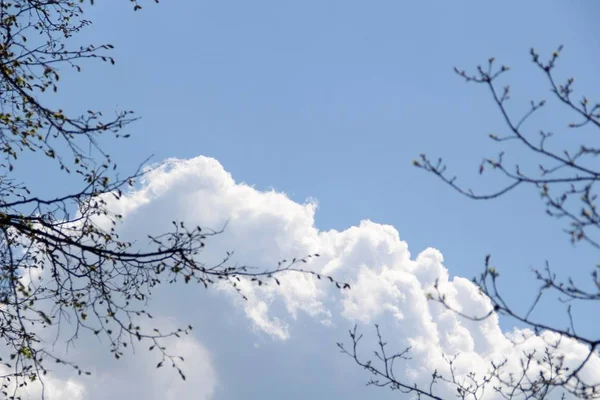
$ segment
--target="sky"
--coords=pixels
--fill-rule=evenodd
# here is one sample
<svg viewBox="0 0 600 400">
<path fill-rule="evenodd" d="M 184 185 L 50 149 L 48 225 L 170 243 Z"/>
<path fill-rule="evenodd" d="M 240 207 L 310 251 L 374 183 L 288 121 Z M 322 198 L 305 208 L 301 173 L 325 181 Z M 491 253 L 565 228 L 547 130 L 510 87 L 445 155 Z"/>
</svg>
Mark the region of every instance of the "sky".
<svg viewBox="0 0 600 400">
<path fill-rule="evenodd" d="M 82 73 L 64 70 L 61 91 L 53 101 L 72 112 L 88 109 L 134 109 L 141 119 L 128 127 L 129 141 L 104 142 L 123 170 L 132 170 L 152 153 L 152 162 L 169 161 L 171 168 L 156 171 L 130 195 L 122 231 L 143 238 L 148 230 L 161 231 L 175 218 L 213 228 L 229 220 L 227 231 L 210 243 L 203 257 L 214 261 L 233 248 L 239 261 L 257 265 L 273 265 L 278 260 L 320 251 L 324 256 L 312 267 L 329 270 L 353 283 L 353 290 L 343 294 L 301 276 L 288 278 L 283 290 L 247 288 L 251 299 L 245 303 L 227 292 L 190 287 L 162 288 L 152 303 L 165 327 L 178 323 L 197 326 L 193 335 L 172 344 L 186 355 L 187 382 L 179 382 L 176 372 L 156 370 L 153 355 L 140 351 L 117 362 L 97 344 L 84 342 L 72 355 L 91 362 L 95 375 L 85 379 L 57 375 L 51 389 L 53 399 L 239 399 L 404 398 L 402 394 L 365 386 L 369 376 L 338 351 L 334 343 L 347 340 L 347 331 L 356 323 L 368 333 L 379 322 L 394 346 L 414 345 L 419 358 L 403 372 L 420 382 L 441 364 L 440 352 L 463 352 L 465 370 L 481 368 L 495 356 L 512 353 L 506 337 L 514 322 L 492 319 L 476 327 L 426 302 L 423 292 L 440 276 L 458 305 L 471 312 L 486 308 L 467 280 L 482 271 L 484 256 L 490 253 L 515 306 L 524 308 L 532 298 L 533 279 L 530 270 L 549 260 L 557 272 L 583 278 L 596 263 L 593 252 L 584 246 L 571 246 L 560 222 L 545 217 L 539 196 L 533 190 L 520 190 L 493 202 L 472 202 L 410 164 L 421 153 L 444 158 L 463 183 L 487 189 L 502 181 L 476 174 L 481 159 L 501 150 L 486 135 L 504 130 L 500 116 L 483 87 L 466 83 L 453 73 L 452 66 L 472 70 L 492 56 L 512 68 L 505 81 L 513 86 L 512 112 L 521 113 L 531 99 L 550 98 L 546 82 L 530 61 L 529 49 L 534 46 L 543 56 L 564 45 L 557 74 L 576 77 L 577 85 L 592 97 L 600 88 L 596 71 L 600 60 L 599 3 L 588 1 L 425 2 L 291 1 L 216 2 L 163 0 L 159 5 L 149 1 L 135 14 L 127 1 L 99 1 L 85 12 L 94 23 L 76 38 L 84 43 L 112 43 L 117 65 L 88 64 Z M 33 187 L 46 192 L 68 189 L 73 182 L 39 176 L 39 164 L 24 164 L 18 171 Z M 563 130 L 572 115 L 554 109 L 531 123 L 531 129 Z M 564 323 L 555 303 L 543 304 L 538 317 Z M 591 319 L 580 318 L 579 332 L 597 336 L 600 329 Z M 534 337 L 521 346 L 537 346 Z"/>
</svg>

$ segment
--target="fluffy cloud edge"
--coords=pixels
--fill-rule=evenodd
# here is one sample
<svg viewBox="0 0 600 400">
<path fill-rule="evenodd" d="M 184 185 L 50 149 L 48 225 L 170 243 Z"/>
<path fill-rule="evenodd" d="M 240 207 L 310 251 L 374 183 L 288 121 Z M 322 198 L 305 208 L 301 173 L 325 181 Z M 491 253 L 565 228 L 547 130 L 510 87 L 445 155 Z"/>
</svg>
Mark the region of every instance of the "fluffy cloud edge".
<svg viewBox="0 0 600 400">
<path fill-rule="evenodd" d="M 405 369 L 405 374 L 422 381 L 423 374 L 448 367 L 442 355 L 460 353 L 460 370 L 465 372 L 484 369 L 489 362 L 502 358 L 517 360 L 524 349 L 544 347 L 544 337 L 535 336 L 524 330 L 502 333 L 496 314 L 480 323 L 466 320 L 441 306 L 428 301 L 425 294 L 436 281 L 451 304 L 459 309 L 478 314 L 490 310 L 490 302 L 473 283 L 462 277 L 450 277 L 441 253 L 432 247 L 412 258 L 406 242 L 402 241 L 396 228 L 367 220 L 341 231 L 321 231 L 315 225 L 316 202 L 312 199 L 300 205 L 281 192 L 258 190 L 245 183 L 237 183 L 216 159 L 200 156 L 189 160 L 171 159 L 148 171 L 138 188 L 128 193 L 118 202 L 111 200 L 110 207 L 124 216 L 120 231 L 133 238 L 143 233 L 165 230 L 172 220 L 181 220 L 190 225 L 219 227 L 228 221 L 227 230 L 208 244 L 210 252 L 202 254 L 206 263 L 219 260 L 226 251 L 235 249 L 238 262 L 250 265 L 273 266 L 282 258 L 317 253 L 321 256 L 306 267 L 320 273 L 334 275 L 337 279 L 351 283 L 352 290 L 340 292 L 308 275 L 288 274 L 281 277 L 281 286 L 269 285 L 257 286 L 245 281 L 240 287 L 249 300 L 244 303 L 235 293 L 222 289 L 241 306 L 255 331 L 262 332 L 277 340 L 287 340 L 293 332 L 291 322 L 301 313 L 330 326 L 352 323 L 371 324 L 378 321 L 396 339 L 398 347 L 411 346 L 421 361 Z M 570 354 L 581 354 L 581 345 L 567 340 L 564 344 L 564 351 Z M 600 364 L 595 358 L 588 366 L 589 374 L 600 373 Z M 519 335 L 524 338 L 516 347 L 512 341 Z M 509 368 L 519 368 L 511 362 Z"/>
</svg>

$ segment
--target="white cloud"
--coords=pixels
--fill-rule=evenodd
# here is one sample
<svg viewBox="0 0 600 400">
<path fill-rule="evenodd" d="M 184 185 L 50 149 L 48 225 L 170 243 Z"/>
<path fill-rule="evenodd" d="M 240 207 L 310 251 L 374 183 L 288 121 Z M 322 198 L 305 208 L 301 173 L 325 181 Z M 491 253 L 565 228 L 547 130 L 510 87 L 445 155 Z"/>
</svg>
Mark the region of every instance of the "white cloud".
<svg viewBox="0 0 600 400">
<path fill-rule="evenodd" d="M 93 374 L 89 376 L 84 375 L 75 380 L 66 377 L 74 373 L 69 369 L 58 369 L 55 374 L 44 377 L 45 395 L 48 400 L 101 400 L 105 399 L 126 400 L 137 398 L 152 400 L 165 400 L 188 399 L 211 400 L 218 384 L 217 374 L 214 368 L 211 353 L 192 335 L 185 335 L 179 338 L 170 338 L 162 342 L 169 354 L 185 357 L 183 361 L 177 360 L 186 377 L 186 381 L 182 380 L 176 370 L 172 368 L 169 361 L 165 361 L 163 367 L 158 370 L 157 365 L 161 358 L 160 353 L 147 351 L 148 344 L 137 345 L 134 351 L 126 351 L 121 360 L 115 360 L 103 345 L 87 335 L 80 338 L 64 357 L 69 360 L 77 363 Z M 175 330 L 178 325 L 174 321 L 156 315 L 152 325 L 163 331 Z M 39 387 L 30 385 L 28 394 L 31 399 L 39 399 Z M 60 345 L 54 350 L 60 352 Z"/>
<path fill-rule="evenodd" d="M 413 259 L 395 227 L 366 221 L 342 231 L 319 231 L 315 226 L 316 202 L 300 204 L 275 191 L 260 191 L 242 183 L 236 183 L 216 160 L 204 157 L 187 160 L 168 160 L 165 165 L 148 173 L 138 190 L 128 194 L 119 202 L 111 205 L 125 217 L 121 229 L 124 235 L 134 237 L 139 234 L 156 233 L 169 229 L 171 220 L 182 220 L 189 224 L 218 229 L 228 221 L 226 232 L 209 241 L 203 260 L 208 263 L 219 261 L 227 250 L 236 250 L 235 262 L 270 268 L 283 258 L 299 257 L 314 253 L 322 255 L 306 266 L 317 272 L 331 274 L 352 285 L 352 290 L 340 292 L 334 287 L 307 275 L 289 274 L 281 278 L 281 286 L 271 285 L 259 287 L 246 282 L 241 288 L 249 299 L 246 303 L 238 296 L 227 291 L 233 300 L 240 304 L 254 328 L 278 340 L 284 340 L 297 333 L 292 321 L 303 313 L 324 323 L 345 329 L 356 321 L 362 324 L 379 323 L 391 344 L 398 349 L 411 345 L 413 358 L 403 373 L 421 383 L 428 382 L 434 368 L 443 371 L 447 366 L 441 354 L 462 354 L 457 361 L 458 372 L 485 371 L 492 360 L 510 358 L 510 368 L 518 371 L 518 361 L 522 350 L 536 348 L 542 350 L 545 344 L 542 338 L 533 336 L 526 331 L 504 334 L 495 315 L 480 323 L 465 320 L 436 303 L 428 302 L 424 294 L 437 281 L 452 305 L 469 313 L 481 314 L 490 309 L 490 303 L 471 282 L 463 278 L 450 279 L 439 250 L 428 248 Z M 189 398 L 211 398 L 217 379 L 207 352 L 199 343 L 186 339 L 178 344 L 193 366 L 192 386 L 180 386 L 166 377 L 154 378 L 149 386 L 166 388 L 161 392 L 150 390 L 152 399 Z M 569 353 L 568 362 L 574 362 L 583 356 L 582 346 L 565 340 L 562 347 Z M 188 307 L 173 313 L 178 318 L 192 323 L 196 312 Z M 157 376 L 155 372 L 143 369 L 132 374 L 140 381 Z M 591 376 L 600 373 L 600 361 L 594 358 L 585 372 Z M 99 381 L 122 385 L 114 375 L 108 374 Z M 199 395 L 194 389 L 201 380 L 206 391 Z M 516 348 L 510 339 L 525 337 Z M 139 364 L 148 361 L 142 355 Z M 101 398 L 92 393 L 90 399 Z"/>
<path fill-rule="evenodd" d="M 86 392 L 85 387 L 81 381 L 74 379 L 68 379 L 62 380 L 51 374 L 44 378 L 44 387 L 37 381 L 33 382 L 26 378 L 27 385 L 19 389 L 18 394 L 24 400 L 42 398 L 42 392 L 46 400 L 61 400 L 65 399 L 72 400 L 81 400 L 85 399 Z M 7 392 L 11 396 L 14 392 L 16 382 L 13 378 L 11 383 L 5 388 L 3 386 L 2 390 Z M 4 366 L 0 366 L 0 375 L 6 375 L 12 372 L 10 369 Z"/>
<path fill-rule="evenodd" d="M 132 357 L 128 364 L 132 368 L 139 368 L 136 381 L 132 380 L 130 372 L 119 377 L 112 374 L 107 376 L 106 383 L 114 384 L 122 388 L 129 387 L 133 389 L 130 396 L 125 397 L 121 391 L 111 398 L 143 398 L 151 400 L 164 400 L 191 399 L 206 400 L 211 399 L 217 384 L 216 374 L 213 367 L 207 350 L 195 340 L 189 337 L 184 337 L 179 339 L 171 339 L 165 343 L 170 353 L 184 356 L 185 362 L 180 363 L 184 370 L 187 381 L 182 381 L 178 374 L 167 364 L 160 370 L 155 367 L 161 359 L 154 354 L 144 351 L 140 351 Z M 105 391 L 99 391 L 98 400 L 107 398 Z M 139 387 L 144 387 L 143 396 L 140 396 Z"/>
<path fill-rule="evenodd" d="M 137 347 L 135 354 L 126 353 L 124 359 L 119 361 L 107 360 L 99 365 L 96 358 L 93 363 L 96 370 L 91 379 L 87 379 L 89 395 L 84 400 L 100 400 L 109 398 L 120 400 L 139 398 L 151 400 L 165 400 L 188 399 L 208 400 L 212 398 L 217 385 L 217 375 L 214 369 L 211 356 L 206 348 L 193 336 L 188 335 L 177 338 L 171 338 L 161 343 L 166 347 L 169 354 L 185 357 L 183 362 L 177 362 L 183 370 L 187 380 L 182 380 L 177 372 L 168 361 L 164 361 L 164 366 L 159 369 L 156 365 L 162 360 L 158 351 L 147 351 L 147 345 Z M 162 317 L 155 317 L 152 323 L 162 331 L 172 331 L 181 325 L 174 320 Z"/>
</svg>

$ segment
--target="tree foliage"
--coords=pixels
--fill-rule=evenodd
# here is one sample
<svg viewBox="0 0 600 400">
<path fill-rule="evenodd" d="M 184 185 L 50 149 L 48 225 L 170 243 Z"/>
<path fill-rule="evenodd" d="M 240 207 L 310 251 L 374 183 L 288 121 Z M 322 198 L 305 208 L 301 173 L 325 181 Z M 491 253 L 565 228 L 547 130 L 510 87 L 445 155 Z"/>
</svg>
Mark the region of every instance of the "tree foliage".
<svg viewBox="0 0 600 400">
<path fill-rule="evenodd" d="M 600 378 L 591 381 L 582 377 L 582 371 L 592 358 L 600 356 L 600 337 L 591 337 L 578 334 L 572 312 L 573 307 L 581 303 L 593 307 L 592 320 L 600 314 L 600 266 L 591 266 L 589 282 L 577 283 L 573 278 L 559 278 L 546 261 L 544 268 L 534 269 L 535 278 L 542 284 L 535 291 L 534 301 L 524 313 L 517 311 L 515 302 L 499 289 L 498 282 L 500 274 L 488 255 L 485 259 L 485 269 L 473 282 L 479 287 L 481 295 L 490 298 L 492 308 L 484 315 L 474 315 L 454 308 L 438 284 L 428 297 L 465 318 L 475 321 L 481 321 L 495 314 L 508 318 L 530 329 L 542 338 L 550 337 L 544 333 L 553 332 L 558 339 L 548 340 L 543 352 L 528 351 L 522 355 L 520 371 L 507 371 L 507 359 L 492 363 L 487 371 L 474 371 L 463 377 L 456 375 L 456 356 L 446 357 L 448 373 L 434 371 L 428 387 L 420 387 L 395 373 L 396 368 L 409 362 L 409 348 L 399 353 L 390 352 L 377 326 L 378 342 L 374 360 L 362 358 L 358 349 L 362 336 L 356 328 L 350 332 L 351 345 L 338 344 L 342 352 L 350 356 L 373 376 L 369 384 L 413 394 L 417 397 L 441 399 L 438 384 L 454 387 L 458 398 L 480 399 L 486 394 L 495 393 L 501 399 L 540 399 L 568 395 L 584 399 L 600 399 Z M 486 67 L 479 66 L 473 75 L 455 67 L 455 72 L 467 82 L 479 84 L 487 89 L 502 117 L 507 131 L 505 135 L 489 134 L 491 139 L 499 143 L 506 143 L 507 149 L 516 149 L 526 156 L 515 157 L 526 162 L 513 164 L 506 161 L 505 150 L 495 157 L 485 158 L 479 168 L 479 174 L 491 170 L 500 174 L 506 183 L 498 189 L 489 193 L 477 193 L 458 184 L 455 176 L 449 175 L 442 159 L 433 160 L 424 154 L 412 163 L 417 167 L 436 176 L 452 189 L 473 200 L 490 200 L 506 195 L 518 187 L 532 187 L 541 196 L 547 215 L 566 222 L 565 230 L 573 243 L 583 242 L 600 249 L 599 237 L 600 219 L 597 201 L 600 172 L 595 161 L 600 151 L 590 136 L 600 128 L 600 103 L 594 103 L 585 96 L 576 98 L 573 77 L 569 78 L 562 84 L 556 76 L 556 66 L 562 49 L 562 45 L 545 62 L 533 48 L 530 53 L 532 61 L 548 82 L 554 101 L 569 110 L 576 119 L 564 127 L 571 130 L 586 128 L 586 137 L 573 147 L 560 151 L 564 141 L 556 143 L 554 133 L 525 127 L 531 119 L 545 108 L 546 100 L 532 101 L 529 108 L 522 116 L 516 117 L 506 108 L 510 96 L 510 86 L 498 83 L 509 70 L 508 66 L 498 66 L 494 58 L 490 58 Z M 537 320 L 533 315 L 542 298 L 553 295 L 566 305 L 569 326 L 561 326 L 552 321 Z M 565 340 L 573 340 L 587 348 L 587 353 L 574 368 L 567 366 L 559 345 Z M 569 144 L 573 145 L 575 132 L 570 132 Z"/>
<path fill-rule="evenodd" d="M 148 243 L 143 245 L 128 242 L 119 238 L 118 227 L 121 216 L 111 211 L 107 201 L 112 198 L 119 199 L 145 170 L 121 176 L 116 164 L 97 142 L 102 135 L 113 135 L 120 140 L 129 136 L 121 131 L 136 118 L 132 111 L 120 111 L 110 118 L 99 111 L 89 110 L 81 115 L 72 115 L 66 110 L 53 107 L 52 95 L 58 91 L 61 73 L 67 70 L 81 71 L 85 62 L 94 60 L 114 64 L 115 60 L 110 56 L 111 44 L 72 46 L 70 39 L 91 23 L 84 18 L 83 0 L 3 0 L 0 4 L 0 149 L 2 155 L 0 170 L 0 340 L 3 344 L 0 353 L 0 385 L 4 397 L 17 398 L 21 388 L 41 379 L 55 365 L 69 366 L 80 374 L 90 374 L 78 365 L 59 357 L 53 350 L 55 343 L 71 343 L 86 334 L 99 336 L 118 360 L 137 341 L 148 342 L 150 350 L 159 351 L 163 357 L 158 367 L 168 362 L 185 378 L 175 356 L 168 353 L 160 339 L 189 333 L 191 327 L 164 332 L 152 328 L 146 304 L 154 287 L 162 283 L 195 282 L 205 287 L 220 281 L 237 289 L 239 280 L 247 279 L 262 285 L 271 281 L 280 284 L 275 276 L 285 271 L 312 273 L 299 267 L 307 258 L 284 261 L 271 269 L 255 270 L 242 266 L 229 266 L 230 253 L 218 265 L 205 265 L 199 257 L 208 239 L 220 232 L 193 227 L 189 228 L 182 222 L 174 221 L 171 230 L 161 234 L 148 233 Z M 27 152 L 52 160 L 60 171 L 80 178 L 80 190 L 48 199 L 32 192 L 28 186 L 15 178 L 18 157 Z M 132 0 L 134 11 L 142 6 Z"/>
</svg>

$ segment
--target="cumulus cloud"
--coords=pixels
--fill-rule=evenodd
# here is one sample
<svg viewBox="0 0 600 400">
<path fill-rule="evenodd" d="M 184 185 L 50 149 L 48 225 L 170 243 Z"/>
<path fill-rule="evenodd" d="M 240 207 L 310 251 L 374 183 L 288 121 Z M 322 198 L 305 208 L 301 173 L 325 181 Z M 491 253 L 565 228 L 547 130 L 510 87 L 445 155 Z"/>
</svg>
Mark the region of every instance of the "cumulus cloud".
<svg viewBox="0 0 600 400">
<path fill-rule="evenodd" d="M 98 366 L 98 361 L 102 356 L 94 358 L 95 374 L 87 380 L 86 395 L 81 399 L 90 400 L 114 399 L 122 400 L 138 398 L 152 400 L 167 400 L 190 399 L 207 400 L 212 399 L 217 385 L 217 376 L 212 363 L 212 357 L 206 348 L 193 337 L 186 336 L 178 339 L 170 339 L 163 343 L 170 353 L 183 356 L 185 361 L 181 365 L 185 368 L 186 381 L 183 381 L 168 363 L 161 369 L 156 369 L 157 363 L 162 360 L 159 355 L 148 351 L 144 348 L 140 348 L 135 354 L 126 354 L 124 362 L 112 363 L 107 359 Z M 166 330 L 176 327 L 172 322 L 163 320 L 154 325 Z"/>
<path fill-rule="evenodd" d="M 211 400 L 219 382 L 213 364 L 213 357 L 205 347 L 192 335 L 164 340 L 161 345 L 166 347 L 171 354 L 184 357 L 184 362 L 178 363 L 185 368 L 186 382 L 182 381 L 178 374 L 167 361 L 162 369 L 157 369 L 157 365 L 162 359 L 159 353 L 147 351 L 147 346 L 138 346 L 132 351 L 126 351 L 123 357 L 117 362 L 98 339 L 82 335 L 68 350 L 56 345 L 54 353 L 92 372 L 91 376 L 83 375 L 72 378 L 73 370 L 66 368 L 53 368 L 49 365 L 51 373 L 43 377 L 43 389 L 39 382 L 28 382 L 27 387 L 18 391 L 23 399 L 41 399 L 43 390 L 45 400 L 101 400 L 105 399 L 126 400 L 137 398 L 152 400 L 165 400 L 188 399 Z M 174 331 L 179 324 L 172 318 L 155 316 L 153 326 L 163 331 Z M 0 366 L 0 376 L 11 372 L 8 368 Z M 14 389 L 14 383 L 6 389 L 9 394 Z M 52 340 L 49 336 L 44 332 L 47 342 Z"/>
<path fill-rule="evenodd" d="M 26 379 L 27 385 L 19 389 L 19 394 L 23 400 L 32 399 L 37 399 L 42 398 L 42 394 L 46 400 L 60 400 L 64 399 L 75 400 L 84 400 L 86 393 L 85 387 L 83 383 L 75 379 L 61 379 L 51 374 L 45 378 L 42 386 L 39 381 L 32 382 Z M 9 396 L 15 393 L 15 384 L 17 381 L 13 379 L 7 386 L 2 388 L 2 391 L 7 393 Z M 9 375 L 12 371 L 4 365 L 0 367 L 0 376 Z"/>
<path fill-rule="evenodd" d="M 218 262 L 227 251 L 235 250 L 234 263 L 269 268 L 283 258 L 300 257 L 315 253 L 321 254 L 306 267 L 351 283 L 352 290 L 341 291 L 308 275 L 288 274 L 281 278 L 282 284 L 262 286 L 244 283 L 241 287 L 249 301 L 245 301 L 224 287 L 222 291 L 242 308 L 254 329 L 282 341 L 303 332 L 292 323 L 302 313 L 324 324 L 345 329 L 354 323 L 368 324 L 379 323 L 396 348 L 412 347 L 413 360 L 405 366 L 404 375 L 422 383 L 429 380 L 434 369 L 442 371 L 448 366 L 442 354 L 462 354 L 456 363 L 458 372 L 487 371 L 490 361 L 509 358 L 509 369 L 518 370 L 520 354 L 527 349 L 543 349 L 553 335 L 536 336 L 527 331 L 502 332 L 496 315 L 478 323 L 465 320 L 437 304 L 427 301 L 425 294 L 437 280 L 453 306 L 471 314 L 482 314 L 490 309 L 490 303 L 469 280 L 457 277 L 451 279 L 440 252 L 430 247 L 413 258 L 395 227 L 365 220 L 343 231 L 320 231 L 315 225 L 316 202 L 310 201 L 301 204 L 276 191 L 261 191 L 243 183 L 237 183 L 215 158 L 199 157 L 187 160 L 172 159 L 147 174 L 139 187 L 110 206 L 125 217 L 120 230 L 125 237 L 138 238 L 142 234 L 163 232 L 173 220 L 181 220 L 189 224 L 217 229 L 228 223 L 225 232 L 209 241 L 202 260 L 208 264 Z M 211 398 L 217 380 L 207 351 L 196 341 L 182 341 L 177 344 L 197 364 L 192 369 L 200 371 L 194 379 L 207 381 L 201 386 L 208 388 L 200 397 L 189 395 L 171 381 L 154 380 L 152 384 L 167 388 L 158 394 L 151 390 L 148 398 L 159 399 L 184 398 Z M 568 362 L 574 363 L 584 356 L 583 346 L 565 340 L 560 346 L 569 354 Z M 172 312 L 187 321 L 203 311 L 186 309 Z M 600 374 L 600 361 L 594 358 L 586 371 L 589 375 Z M 139 376 L 148 376 L 152 371 L 142 371 Z"/>
</svg>

